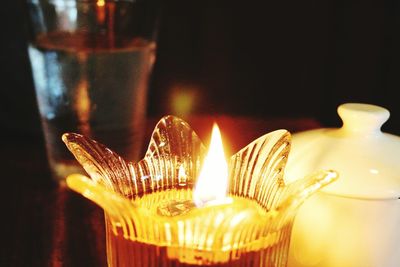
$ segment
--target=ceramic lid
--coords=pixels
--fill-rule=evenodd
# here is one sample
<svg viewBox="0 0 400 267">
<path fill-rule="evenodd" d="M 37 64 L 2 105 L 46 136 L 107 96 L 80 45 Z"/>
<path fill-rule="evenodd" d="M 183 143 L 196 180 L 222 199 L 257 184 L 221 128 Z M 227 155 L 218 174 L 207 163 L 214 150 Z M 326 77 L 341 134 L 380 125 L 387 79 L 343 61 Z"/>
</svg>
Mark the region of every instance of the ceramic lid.
<svg viewBox="0 0 400 267">
<path fill-rule="evenodd" d="M 295 133 L 292 137 L 292 147 L 286 169 L 286 177 L 289 182 L 303 177 L 317 170 L 324 169 L 336 170 L 339 174 L 339 180 L 321 190 L 322 192 L 348 197 L 367 199 L 400 199 L 400 137 L 380 131 L 382 126 L 391 115 L 387 109 L 375 105 L 356 103 L 348 103 L 338 106 L 338 113 L 344 124 L 341 128 L 325 128 Z"/>
</svg>

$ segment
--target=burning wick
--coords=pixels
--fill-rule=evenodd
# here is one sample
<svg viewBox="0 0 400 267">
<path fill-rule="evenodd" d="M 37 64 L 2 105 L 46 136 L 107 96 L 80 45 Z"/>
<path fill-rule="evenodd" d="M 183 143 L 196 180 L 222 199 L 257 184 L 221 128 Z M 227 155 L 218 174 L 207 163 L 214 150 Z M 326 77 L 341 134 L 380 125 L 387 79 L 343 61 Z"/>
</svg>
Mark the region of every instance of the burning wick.
<svg viewBox="0 0 400 267">
<path fill-rule="evenodd" d="M 193 193 L 193 200 L 166 200 L 159 203 L 157 210 L 157 214 L 164 216 L 176 216 L 185 214 L 196 208 L 218 205 L 229 204 L 233 203 L 233 198 L 227 197 L 228 181 L 228 166 L 224 154 L 221 136 L 218 126 L 215 123 L 212 131 L 212 135 L 209 149 L 206 156 Z M 180 178 L 184 179 L 185 177 L 182 165 L 179 170 Z"/>
<path fill-rule="evenodd" d="M 204 162 L 193 193 L 193 199 L 196 206 L 200 207 L 212 205 L 225 204 L 231 203 L 233 200 L 227 197 L 228 181 L 228 165 L 224 154 L 221 136 L 218 126 L 214 123 L 211 140 L 208 152 L 204 160 Z"/>
</svg>

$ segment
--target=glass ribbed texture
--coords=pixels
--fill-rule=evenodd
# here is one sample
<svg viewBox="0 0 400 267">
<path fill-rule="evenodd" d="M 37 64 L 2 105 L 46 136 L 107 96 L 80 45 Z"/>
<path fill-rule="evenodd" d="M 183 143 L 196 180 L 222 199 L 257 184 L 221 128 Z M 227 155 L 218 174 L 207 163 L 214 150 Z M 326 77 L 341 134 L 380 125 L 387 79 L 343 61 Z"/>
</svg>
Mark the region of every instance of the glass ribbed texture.
<svg viewBox="0 0 400 267">
<path fill-rule="evenodd" d="M 286 266 L 292 226 L 297 211 L 306 198 L 336 179 L 337 175 L 334 171 L 324 170 L 314 173 L 291 184 L 286 184 L 284 180 L 284 170 L 290 150 L 290 133 L 284 129 L 268 133 L 254 141 L 231 157 L 229 163 L 229 195 L 233 200 L 233 204 L 225 204 L 195 208 L 192 203 L 192 194 L 206 151 L 200 139 L 187 123 L 177 117 L 166 116 L 159 121 L 153 132 L 147 152 L 140 162 L 127 162 L 104 145 L 79 134 L 67 133 L 63 135 L 63 141 L 91 178 L 76 174 L 67 177 L 68 186 L 104 208 L 106 221 L 107 257 L 109 266 L 155 266 L 159 267 L 200 266 Z"/>
</svg>

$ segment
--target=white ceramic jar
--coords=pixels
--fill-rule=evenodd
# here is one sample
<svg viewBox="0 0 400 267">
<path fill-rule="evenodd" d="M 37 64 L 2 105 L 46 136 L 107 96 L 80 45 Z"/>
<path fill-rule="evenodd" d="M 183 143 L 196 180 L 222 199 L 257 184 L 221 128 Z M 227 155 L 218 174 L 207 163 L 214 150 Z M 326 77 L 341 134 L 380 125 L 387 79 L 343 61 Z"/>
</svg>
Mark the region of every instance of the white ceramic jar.
<svg viewBox="0 0 400 267">
<path fill-rule="evenodd" d="M 289 182 L 319 169 L 333 169 L 339 173 L 339 179 L 316 194 L 306 201 L 300 209 L 295 221 L 291 243 L 289 261 L 289 267 L 400 267 L 400 137 L 382 132 L 380 128 L 390 115 L 387 109 L 374 105 L 355 103 L 347 103 L 338 107 L 338 112 L 343 122 L 343 127 L 336 129 L 325 128 L 302 132 L 293 134 L 292 147 L 286 169 L 286 177 Z"/>
</svg>

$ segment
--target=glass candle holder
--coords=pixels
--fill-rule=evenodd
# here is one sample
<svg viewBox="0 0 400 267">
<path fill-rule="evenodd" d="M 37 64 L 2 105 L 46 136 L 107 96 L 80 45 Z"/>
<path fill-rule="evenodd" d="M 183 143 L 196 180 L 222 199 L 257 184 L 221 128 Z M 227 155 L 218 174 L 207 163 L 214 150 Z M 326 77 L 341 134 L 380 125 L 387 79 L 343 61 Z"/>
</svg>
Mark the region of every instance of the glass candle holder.
<svg viewBox="0 0 400 267">
<path fill-rule="evenodd" d="M 73 174 L 67 178 L 67 185 L 103 208 L 105 213 L 108 266 L 163 266 L 167 267 L 202 266 L 286 266 L 292 226 L 297 210 L 307 197 L 336 179 L 337 175 L 334 171 L 322 170 L 290 184 L 284 182 L 284 171 L 290 148 L 290 133 L 285 130 L 278 130 L 264 135 L 251 143 L 230 158 L 228 195 L 225 202 L 196 208 L 193 199 L 193 192 L 205 155 L 205 148 L 201 141 L 188 124 L 180 119 L 172 116 L 166 116 L 159 121 L 153 132 L 147 152 L 142 160 L 136 163 L 126 161 L 105 146 L 87 137 L 73 133 L 63 134 L 63 140 L 69 149 L 90 176 L 89 178 L 80 174 Z"/>
</svg>

